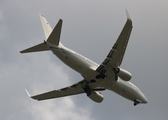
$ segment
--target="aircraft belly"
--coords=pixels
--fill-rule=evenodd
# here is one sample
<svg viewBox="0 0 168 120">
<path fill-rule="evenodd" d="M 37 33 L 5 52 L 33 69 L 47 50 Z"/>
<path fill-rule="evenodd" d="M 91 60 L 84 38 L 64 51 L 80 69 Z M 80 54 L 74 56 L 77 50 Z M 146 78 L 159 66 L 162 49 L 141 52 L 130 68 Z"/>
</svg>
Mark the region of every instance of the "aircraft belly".
<svg viewBox="0 0 168 120">
<path fill-rule="evenodd" d="M 89 80 L 93 80 L 97 74 L 97 72 L 95 72 L 95 70 L 97 66 L 93 66 L 92 64 L 85 60 L 73 54 L 69 54 L 63 53 L 59 51 L 54 51 L 53 53 L 63 62 L 71 68 L 81 74 L 85 79 L 89 81 Z M 103 87 L 116 93 L 122 96 L 123 97 L 133 101 L 134 100 L 136 99 L 136 94 L 135 89 L 131 88 L 126 81 L 120 80 L 119 78 L 116 82 L 114 79 L 112 74 L 110 74 L 109 73 L 107 78 L 98 80 L 96 78 L 96 83 L 92 83 L 92 85 L 96 84 L 96 86 L 98 86 Z"/>
<path fill-rule="evenodd" d="M 81 58 L 71 53 L 72 54 L 64 53 L 63 53 L 59 51 L 58 53 L 58 51 L 54 51 L 54 54 L 63 62 L 71 68 L 79 73 L 83 75 L 83 74 L 88 73 L 93 71 L 92 67 L 93 66 Z"/>
<path fill-rule="evenodd" d="M 136 99 L 134 91 L 136 90 L 134 90 L 128 86 L 126 82 L 119 79 L 119 80 L 115 82 L 109 83 L 106 81 L 105 80 L 104 87 L 105 87 L 109 90 L 110 90 L 127 99 L 132 100 L 132 101 Z M 101 84 L 103 84 L 102 82 Z"/>
</svg>

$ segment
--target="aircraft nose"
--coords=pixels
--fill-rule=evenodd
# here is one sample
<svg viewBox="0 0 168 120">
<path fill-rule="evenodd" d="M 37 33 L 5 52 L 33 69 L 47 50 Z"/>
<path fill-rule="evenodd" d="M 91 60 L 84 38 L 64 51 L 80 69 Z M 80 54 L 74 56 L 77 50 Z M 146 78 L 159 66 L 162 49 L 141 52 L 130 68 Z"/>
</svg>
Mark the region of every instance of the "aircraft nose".
<svg viewBox="0 0 168 120">
<path fill-rule="evenodd" d="M 148 103 L 148 101 L 144 94 L 142 94 L 141 99 L 141 103 L 146 103 L 144 104 Z"/>
<path fill-rule="evenodd" d="M 148 101 L 146 97 L 144 97 L 142 103 L 148 103 Z"/>
</svg>

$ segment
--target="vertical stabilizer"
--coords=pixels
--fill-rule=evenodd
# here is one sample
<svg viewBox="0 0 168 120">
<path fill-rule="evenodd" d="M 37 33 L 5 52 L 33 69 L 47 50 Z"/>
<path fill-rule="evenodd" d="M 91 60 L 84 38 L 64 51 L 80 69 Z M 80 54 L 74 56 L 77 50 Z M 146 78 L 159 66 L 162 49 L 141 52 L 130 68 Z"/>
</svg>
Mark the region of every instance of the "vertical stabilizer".
<svg viewBox="0 0 168 120">
<path fill-rule="evenodd" d="M 48 22 L 43 14 L 39 14 L 41 22 L 44 32 L 46 39 L 47 40 L 52 31 L 52 29 Z"/>
<path fill-rule="evenodd" d="M 62 25 L 62 20 L 60 19 L 53 30 L 52 29 L 45 17 L 44 15 L 40 14 L 40 17 L 42 25 L 46 39 L 46 41 L 53 44 L 58 46 L 59 44 L 60 37 Z"/>
<path fill-rule="evenodd" d="M 38 44 L 34 46 L 21 51 L 19 52 L 23 53 L 36 52 L 37 52 L 50 50 L 50 46 L 49 48 L 48 43 L 58 46 L 62 47 L 64 46 L 60 43 L 60 39 L 62 24 L 62 19 L 60 19 L 53 30 L 52 29 L 51 27 L 45 18 L 44 15 L 40 14 L 40 17 L 44 32 L 46 39 L 43 43 Z"/>
</svg>

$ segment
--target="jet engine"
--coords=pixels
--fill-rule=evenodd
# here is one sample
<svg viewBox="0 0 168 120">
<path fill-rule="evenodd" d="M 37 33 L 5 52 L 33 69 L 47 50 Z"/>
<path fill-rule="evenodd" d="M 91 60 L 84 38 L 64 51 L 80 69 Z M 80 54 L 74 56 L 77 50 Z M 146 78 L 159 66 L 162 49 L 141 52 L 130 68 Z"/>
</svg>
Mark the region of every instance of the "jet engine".
<svg viewBox="0 0 168 120">
<path fill-rule="evenodd" d="M 90 94 L 87 94 L 88 97 L 95 102 L 100 103 L 102 102 L 104 98 L 102 94 L 99 92 L 95 91 L 91 91 Z"/>
<path fill-rule="evenodd" d="M 117 74 L 121 79 L 125 81 L 129 81 L 132 77 L 132 74 L 126 70 L 120 68 L 118 74 Z"/>
</svg>

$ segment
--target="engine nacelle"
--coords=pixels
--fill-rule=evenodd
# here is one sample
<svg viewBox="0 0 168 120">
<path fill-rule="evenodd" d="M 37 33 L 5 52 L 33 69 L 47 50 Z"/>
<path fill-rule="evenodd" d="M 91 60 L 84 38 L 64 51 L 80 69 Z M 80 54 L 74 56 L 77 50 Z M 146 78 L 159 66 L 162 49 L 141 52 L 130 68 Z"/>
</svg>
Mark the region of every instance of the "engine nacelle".
<svg viewBox="0 0 168 120">
<path fill-rule="evenodd" d="M 121 79 L 125 81 L 129 81 L 132 77 L 132 74 L 126 70 L 120 68 L 118 75 Z"/>
<path fill-rule="evenodd" d="M 94 91 L 90 91 L 92 92 L 88 95 L 87 96 L 92 100 L 95 102 L 100 103 L 102 102 L 104 98 L 102 94 L 100 92 Z"/>
</svg>

